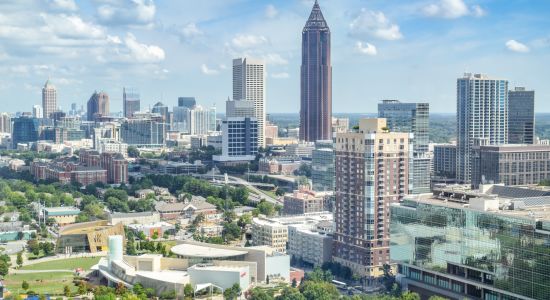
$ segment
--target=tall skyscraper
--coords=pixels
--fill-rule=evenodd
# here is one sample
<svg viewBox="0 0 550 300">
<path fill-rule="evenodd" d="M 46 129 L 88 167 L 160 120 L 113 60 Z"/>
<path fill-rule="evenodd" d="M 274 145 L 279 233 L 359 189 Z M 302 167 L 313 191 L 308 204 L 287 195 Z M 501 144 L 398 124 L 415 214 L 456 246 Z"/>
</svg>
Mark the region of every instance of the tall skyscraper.
<svg viewBox="0 0 550 300">
<path fill-rule="evenodd" d="M 255 116 L 258 126 L 258 147 L 265 147 L 266 103 L 266 70 L 265 61 L 248 58 L 239 58 L 233 60 L 233 100 L 245 100 L 254 102 L 255 112 Z"/>
<path fill-rule="evenodd" d="M 516 87 L 513 91 L 509 91 L 508 96 L 509 105 L 508 110 L 508 144 L 534 144 L 534 133 L 535 115 L 534 110 L 535 92 L 526 90 L 524 87 Z"/>
<path fill-rule="evenodd" d="M 331 43 L 330 30 L 324 18 L 320 8 L 316 0 L 308 20 L 303 28 L 302 37 L 301 92 L 300 125 L 300 139 L 313 142 L 317 140 L 324 140 L 331 139 L 332 113 L 332 77 L 331 54 Z"/>
<path fill-rule="evenodd" d="M 46 118 L 50 118 L 50 114 L 56 111 L 57 109 L 57 92 L 55 86 L 52 85 L 48 79 L 45 84 L 42 90 L 42 103 L 43 117 Z"/>
<path fill-rule="evenodd" d="M 110 107 L 109 97 L 107 93 L 103 92 L 96 92 L 89 98 L 87 105 L 87 115 L 88 121 L 95 121 L 99 117 L 104 116 L 108 116 L 110 113 L 109 105 Z"/>
<path fill-rule="evenodd" d="M 153 106 L 152 111 L 153 113 L 157 113 L 161 115 L 163 117 L 163 121 L 166 122 L 168 121 L 169 111 L 168 107 L 161 102 L 158 102 Z"/>
<path fill-rule="evenodd" d="M 12 121 L 10 114 L 6 113 L 0 113 L 0 133 L 10 133 L 12 132 L 11 128 L 12 129 L 11 121 Z"/>
<path fill-rule="evenodd" d="M 386 119 L 361 119 L 359 123 L 359 128 L 356 132 L 338 133 L 336 137 L 336 147 L 335 172 L 336 176 L 334 217 L 335 221 L 334 247 L 333 260 L 352 269 L 353 273 L 366 277 L 369 284 L 375 282 L 375 278 L 382 275 L 382 266 L 390 262 L 389 208 L 391 203 L 399 202 L 404 196 L 410 193 L 411 187 L 409 176 L 409 166 L 412 155 L 412 142 L 410 133 L 391 132 L 387 130 Z"/>
<path fill-rule="evenodd" d="M 38 105 L 34 105 L 33 108 L 33 117 L 36 118 L 43 118 L 43 111 L 42 106 Z"/>
<path fill-rule="evenodd" d="M 472 147 L 477 144 L 495 145 L 507 143 L 508 137 L 508 80 L 495 79 L 482 74 L 473 74 L 467 73 L 461 78 L 457 79 L 457 181 L 467 183 L 471 182 L 471 155 Z"/>
<path fill-rule="evenodd" d="M 378 117 L 386 119 L 389 130 L 393 132 L 406 132 L 414 134 L 414 154 L 412 167 L 413 189 L 413 194 L 430 193 L 430 176 L 431 160 L 428 155 L 429 135 L 429 103 L 403 103 L 398 100 L 383 100 L 378 106 Z"/>
<path fill-rule="evenodd" d="M 191 109 L 195 107 L 196 105 L 196 101 L 195 97 L 179 97 L 178 100 L 178 106 L 181 107 L 185 107 L 189 109 Z"/>
<path fill-rule="evenodd" d="M 124 117 L 129 118 L 133 117 L 134 113 L 140 111 L 140 97 L 139 93 L 135 90 L 123 88 L 123 113 Z"/>
<path fill-rule="evenodd" d="M 414 154 L 428 152 L 429 138 L 429 103 L 404 103 L 397 100 L 384 100 L 378 104 L 378 118 L 386 118 L 389 131 L 414 133 Z"/>
</svg>

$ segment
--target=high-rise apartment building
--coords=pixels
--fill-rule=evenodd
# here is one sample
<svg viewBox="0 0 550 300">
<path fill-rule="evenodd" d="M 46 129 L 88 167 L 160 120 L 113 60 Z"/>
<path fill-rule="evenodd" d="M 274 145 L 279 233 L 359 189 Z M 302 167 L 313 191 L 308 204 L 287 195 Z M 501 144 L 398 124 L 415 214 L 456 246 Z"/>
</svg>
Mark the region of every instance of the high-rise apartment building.
<svg viewBox="0 0 550 300">
<path fill-rule="evenodd" d="M 56 111 L 57 109 L 57 91 L 55 87 L 50 82 L 48 78 L 42 90 L 42 104 L 43 118 L 50 118 L 50 114 Z"/>
<path fill-rule="evenodd" d="M 404 103 L 397 100 L 383 100 L 378 106 L 378 117 L 382 118 L 386 118 L 388 127 L 390 131 L 401 132 L 408 132 L 414 134 L 414 153 L 412 173 L 413 185 L 413 193 L 417 194 L 422 193 L 430 192 L 430 180 L 431 158 L 427 155 L 429 140 L 429 103 Z"/>
<path fill-rule="evenodd" d="M 134 113 L 140 111 L 140 97 L 139 93 L 135 90 L 124 88 L 123 89 L 123 114 L 125 118 L 129 118 L 133 117 Z"/>
<path fill-rule="evenodd" d="M 13 119 L 13 127 L 12 140 L 13 148 L 17 148 L 18 143 L 29 143 L 38 141 L 40 137 L 41 131 L 41 126 L 44 125 L 43 119 L 39 119 L 30 117 L 20 117 Z"/>
<path fill-rule="evenodd" d="M 0 113 L 0 133 L 11 133 L 12 131 L 12 126 L 11 122 L 12 120 L 10 114 L 6 113 Z"/>
<path fill-rule="evenodd" d="M 258 146 L 263 147 L 265 146 L 266 105 L 266 66 L 264 61 L 248 58 L 238 58 L 233 60 L 233 100 L 245 100 L 254 102 L 255 114 L 254 116 L 258 123 Z"/>
<path fill-rule="evenodd" d="M 332 138 L 332 78 L 331 53 L 331 37 L 330 30 L 325 19 L 316 0 L 312 11 L 303 29 L 302 38 L 301 92 L 300 123 L 299 135 L 301 140 L 314 142 L 317 140 L 326 140 Z"/>
<path fill-rule="evenodd" d="M 34 118 L 43 118 L 43 113 L 42 106 L 38 105 L 34 105 L 32 114 Z"/>
<path fill-rule="evenodd" d="M 164 146 L 165 142 L 166 128 L 160 115 L 142 114 L 135 114 L 134 118 L 125 120 L 121 125 L 120 130 L 121 140 L 129 145 L 131 145 L 142 147 L 160 147 Z"/>
<path fill-rule="evenodd" d="M 178 131 L 183 133 L 190 134 L 190 111 L 193 109 L 183 106 L 175 106 L 174 108 L 173 106 L 173 111 L 172 130 Z"/>
<path fill-rule="evenodd" d="M 356 273 L 367 278 L 367 284 L 375 283 L 375 278 L 382 275 L 382 265 L 390 263 L 389 204 L 400 201 L 403 197 L 411 192 L 411 182 L 409 178 L 409 167 L 413 155 L 412 134 L 387 131 L 386 119 L 363 119 L 359 121 L 359 129 L 355 132 L 336 134 L 336 155 L 335 166 L 336 178 L 335 205 L 334 214 L 335 218 L 334 251 L 333 261 L 349 267 Z"/>
<path fill-rule="evenodd" d="M 517 87 L 512 91 L 508 91 L 508 144 L 534 144 L 534 137 L 535 114 L 534 112 L 535 92 L 526 90 L 524 87 Z"/>
<path fill-rule="evenodd" d="M 457 79 L 457 181 L 467 183 L 471 182 L 471 151 L 476 141 L 483 140 L 486 144 L 491 145 L 506 144 L 508 139 L 508 81 L 501 79 L 495 79 L 483 74 L 473 74 L 467 73 L 461 78 Z"/>
<path fill-rule="evenodd" d="M 87 117 L 88 121 L 95 121 L 98 117 L 107 116 L 110 114 L 110 103 L 108 94 L 104 92 L 98 92 L 96 91 L 90 98 L 87 103 Z"/>
<path fill-rule="evenodd" d="M 191 135 L 206 135 L 210 132 L 215 131 L 216 127 L 216 107 L 205 108 L 197 104 L 193 109 L 189 110 L 189 131 Z"/>
</svg>

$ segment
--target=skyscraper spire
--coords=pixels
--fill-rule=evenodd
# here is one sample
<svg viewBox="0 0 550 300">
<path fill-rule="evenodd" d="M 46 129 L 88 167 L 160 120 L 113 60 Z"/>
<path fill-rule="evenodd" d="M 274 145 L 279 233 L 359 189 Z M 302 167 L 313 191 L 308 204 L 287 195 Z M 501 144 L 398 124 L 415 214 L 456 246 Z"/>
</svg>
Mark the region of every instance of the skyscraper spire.
<svg viewBox="0 0 550 300">
<path fill-rule="evenodd" d="M 316 0 L 313 6 L 312 10 L 305 26 L 307 28 L 315 27 L 320 28 L 318 27 L 324 28 L 328 28 L 327 24 L 325 20 L 320 7 L 317 0 Z"/>
</svg>

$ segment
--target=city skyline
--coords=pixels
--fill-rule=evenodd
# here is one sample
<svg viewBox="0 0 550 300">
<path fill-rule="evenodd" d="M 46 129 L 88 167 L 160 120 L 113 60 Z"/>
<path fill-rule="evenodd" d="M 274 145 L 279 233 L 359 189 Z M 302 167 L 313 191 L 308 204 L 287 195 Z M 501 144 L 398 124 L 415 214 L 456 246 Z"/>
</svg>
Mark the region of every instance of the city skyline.
<svg viewBox="0 0 550 300">
<path fill-rule="evenodd" d="M 268 70 L 267 111 L 272 113 L 299 112 L 300 36 L 304 21 L 310 12 L 313 1 L 258 1 L 232 0 L 221 3 L 165 3 L 157 1 L 49 1 L 27 0 L 3 2 L 0 6 L 3 18 L 0 22 L 2 47 L 0 54 L 6 76 L 0 82 L 0 99 L 18 99 L 7 102 L 6 111 L 30 111 L 33 105 L 40 104 L 40 89 L 49 76 L 58 91 L 58 104 L 67 111 L 71 103 L 84 104 L 93 90 L 105 90 L 111 97 L 112 112 L 122 111 L 122 90 L 125 85 L 139 88 L 144 110 L 160 100 L 170 107 L 176 105 L 178 96 L 193 95 L 202 103 L 222 107 L 231 90 L 231 59 L 242 56 L 258 57 L 266 60 Z M 505 4 L 487 0 L 451 0 L 397 1 L 390 5 L 377 1 L 370 2 L 322 0 L 320 4 L 326 19 L 331 25 L 333 44 L 333 112 L 375 112 L 377 103 L 383 99 L 400 99 L 417 102 L 429 102 L 434 113 L 448 112 L 455 100 L 454 80 L 465 72 L 483 73 L 508 79 L 511 87 L 522 86 L 537 92 L 536 112 L 550 112 L 550 88 L 545 85 L 548 72 L 550 40 L 545 30 L 549 21 L 543 17 L 550 7 L 546 2 L 522 6 L 522 1 L 509 1 Z M 29 17 L 19 18 L 23 5 Z M 395 86 L 396 80 L 405 83 Z"/>
</svg>

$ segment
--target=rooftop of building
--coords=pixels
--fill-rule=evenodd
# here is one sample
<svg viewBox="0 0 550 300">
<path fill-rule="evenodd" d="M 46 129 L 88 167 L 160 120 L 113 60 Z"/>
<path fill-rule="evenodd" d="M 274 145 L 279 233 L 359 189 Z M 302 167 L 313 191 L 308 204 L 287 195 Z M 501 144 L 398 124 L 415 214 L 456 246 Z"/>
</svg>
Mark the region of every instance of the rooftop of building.
<svg viewBox="0 0 550 300">
<path fill-rule="evenodd" d="M 182 202 L 171 203 L 165 202 L 159 202 L 155 205 L 155 209 L 160 212 L 183 211 L 188 209 L 203 210 L 211 210 L 216 209 L 215 205 L 209 203 L 203 198 L 194 197 L 191 201 L 186 203 Z"/>
<path fill-rule="evenodd" d="M 111 219 L 112 218 L 128 218 L 143 217 L 147 217 L 152 216 L 157 213 L 155 212 L 149 211 L 151 212 L 137 212 L 123 213 L 119 213 L 117 212 L 110 214 Z"/>
<path fill-rule="evenodd" d="M 510 152 L 543 151 L 550 151 L 550 145 L 532 144 L 504 144 L 500 145 L 488 145 L 480 146 L 481 149 L 486 150 L 490 150 L 502 152 Z"/>
<path fill-rule="evenodd" d="M 488 213 L 520 218 L 535 221 L 550 221 L 550 197 L 507 198 L 493 197 L 485 197 L 471 198 L 467 203 L 454 201 L 447 199 L 443 199 L 432 194 L 422 194 L 418 195 L 410 195 L 406 197 L 403 202 L 391 204 L 394 206 L 399 206 L 408 207 L 410 201 L 418 203 L 468 210 L 481 211 Z M 489 204 L 488 202 L 494 202 Z"/>
<path fill-rule="evenodd" d="M 272 226 L 286 226 L 294 224 L 309 223 L 316 224 L 320 222 L 333 220 L 333 214 L 329 212 L 316 212 L 314 213 L 309 213 L 301 215 L 286 216 L 284 217 L 270 218 L 262 217 L 253 219 L 254 223 L 259 225 Z"/>
<path fill-rule="evenodd" d="M 184 243 L 175 246 L 171 248 L 171 252 L 177 255 L 187 257 L 210 258 L 224 258 L 240 256 L 246 255 L 249 252 L 242 250 L 242 251 L 230 249 L 225 249 L 210 247 L 206 245 L 199 245 Z"/>
<path fill-rule="evenodd" d="M 73 224 L 61 227 L 59 231 L 60 235 L 85 234 L 87 234 L 92 232 L 99 231 L 111 228 L 118 225 L 110 225 L 108 223 L 105 219 L 101 221 L 97 221 L 81 223 Z"/>
<path fill-rule="evenodd" d="M 58 216 L 70 214 L 78 214 L 80 213 L 80 209 L 76 207 L 46 207 L 42 209 L 49 215 L 52 216 Z"/>
</svg>

